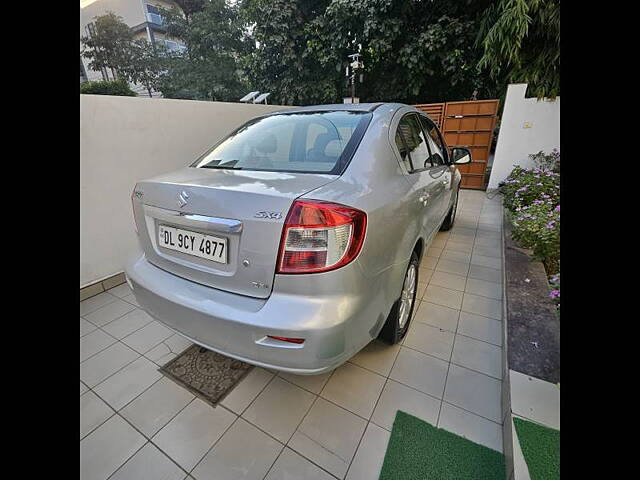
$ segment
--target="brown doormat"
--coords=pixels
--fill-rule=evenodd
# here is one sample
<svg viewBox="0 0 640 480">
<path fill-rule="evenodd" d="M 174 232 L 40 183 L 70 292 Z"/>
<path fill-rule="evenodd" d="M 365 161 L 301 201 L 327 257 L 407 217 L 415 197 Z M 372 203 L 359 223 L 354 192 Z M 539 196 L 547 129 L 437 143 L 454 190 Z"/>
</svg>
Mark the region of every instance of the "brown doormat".
<svg viewBox="0 0 640 480">
<path fill-rule="evenodd" d="M 252 365 L 230 358 L 196 345 L 192 345 L 181 354 L 164 365 L 159 370 L 165 375 L 215 407 L 253 367 Z"/>
</svg>

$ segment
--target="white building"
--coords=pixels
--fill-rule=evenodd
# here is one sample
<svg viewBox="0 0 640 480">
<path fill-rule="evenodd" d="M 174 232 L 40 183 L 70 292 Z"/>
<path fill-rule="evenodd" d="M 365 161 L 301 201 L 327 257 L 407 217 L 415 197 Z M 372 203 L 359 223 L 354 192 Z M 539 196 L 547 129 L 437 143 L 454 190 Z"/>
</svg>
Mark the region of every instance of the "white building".
<svg viewBox="0 0 640 480">
<path fill-rule="evenodd" d="M 172 0 L 81 0 L 80 7 L 80 36 L 86 36 L 89 32 L 87 27 L 97 16 L 112 12 L 116 15 L 122 17 L 122 21 L 128 25 L 134 33 L 136 39 L 144 38 L 153 43 L 163 43 L 169 50 L 177 50 L 185 47 L 180 42 L 169 37 L 166 33 L 166 29 L 163 25 L 163 19 L 159 12 L 159 7 L 166 8 L 178 7 Z M 88 60 L 80 57 L 80 82 L 96 80 L 105 80 L 108 75 L 111 79 L 110 72 L 94 71 L 88 68 Z M 149 96 L 147 91 L 142 85 L 132 85 L 132 89 L 140 96 Z M 153 96 L 161 96 L 159 92 L 154 92 Z"/>
</svg>

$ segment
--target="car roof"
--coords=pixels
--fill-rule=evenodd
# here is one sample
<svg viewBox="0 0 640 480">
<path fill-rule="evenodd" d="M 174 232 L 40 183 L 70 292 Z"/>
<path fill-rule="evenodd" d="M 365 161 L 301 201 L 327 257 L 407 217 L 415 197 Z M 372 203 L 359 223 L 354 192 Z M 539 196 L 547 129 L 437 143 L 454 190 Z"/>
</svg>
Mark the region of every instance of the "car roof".
<svg viewBox="0 0 640 480">
<path fill-rule="evenodd" d="M 300 107 L 296 107 L 284 110 L 280 110 L 272 113 L 269 115 L 288 114 L 294 113 L 313 112 L 336 111 L 349 111 L 372 112 L 382 105 L 392 105 L 397 107 L 404 106 L 404 104 L 394 103 L 377 102 L 375 103 L 333 104 L 315 105 Z"/>
</svg>

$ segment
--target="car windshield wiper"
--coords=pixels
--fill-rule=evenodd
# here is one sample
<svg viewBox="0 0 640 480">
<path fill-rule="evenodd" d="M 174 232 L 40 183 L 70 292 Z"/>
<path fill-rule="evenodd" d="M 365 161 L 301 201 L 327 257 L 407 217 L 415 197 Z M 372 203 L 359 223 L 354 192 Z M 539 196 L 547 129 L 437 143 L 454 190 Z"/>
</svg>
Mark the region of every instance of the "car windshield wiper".
<svg viewBox="0 0 640 480">
<path fill-rule="evenodd" d="M 227 169 L 242 170 L 243 168 L 244 167 L 239 167 L 225 163 L 226 164 L 219 165 L 221 164 L 213 164 L 215 165 L 207 164 L 203 165 L 199 168 L 220 169 Z M 238 160 L 232 160 L 228 162 L 231 163 L 233 162 L 237 163 Z M 217 160 L 213 160 L 214 163 Z"/>
</svg>

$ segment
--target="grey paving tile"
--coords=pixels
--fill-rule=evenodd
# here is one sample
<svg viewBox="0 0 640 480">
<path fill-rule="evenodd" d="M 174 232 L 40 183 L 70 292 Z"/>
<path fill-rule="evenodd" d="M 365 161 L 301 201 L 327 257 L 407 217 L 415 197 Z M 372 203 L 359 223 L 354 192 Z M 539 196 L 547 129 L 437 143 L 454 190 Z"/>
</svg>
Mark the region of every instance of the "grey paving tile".
<svg viewBox="0 0 640 480">
<path fill-rule="evenodd" d="M 500 248 L 501 244 L 501 238 L 493 236 L 488 237 L 484 235 L 479 235 L 475 237 L 474 247 L 480 246 L 496 248 Z"/>
<path fill-rule="evenodd" d="M 458 322 L 459 310 L 425 301 L 422 301 L 415 315 L 414 321 L 427 324 L 446 330 L 453 332 L 456 332 Z"/>
<path fill-rule="evenodd" d="M 369 423 L 346 476 L 346 480 L 378 480 L 389 440 L 390 432 L 378 426 L 373 423 Z"/>
<path fill-rule="evenodd" d="M 192 476 L 197 480 L 208 480 L 217 478 L 227 480 L 262 480 L 265 476 L 282 450 L 284 446 L 241 418 L 235 422 L 217 443 L 205 456 L 192 472 Z"/>
<path fill-rule="evenodd" d="M 445 249 L 449 251 L 455 251 L 465 253 L 471 253 L 473 249 L 473 245 L 468 242 L 459 242 L 448 240 Z"/>
<path fill-rule="evenodd" d="M 298 425 L 311 406 L 315 397 L 314 395 L 276 376 L 266 387 L 243 414 L 244 418 L 284 443 L 288 441 Z"/>
<path fill-rule="evenodd" d="M 471 264 L 476 265 L 497 269 L 502 269 L 502 262 L 501 258 L 492 257 L 484 256 L 476 254 L 473 254 L 471 258 Z"/>
<path fill-rule="evenodd" d="M 113 415 L 116 413 L 96 395 L 91 391 L 85 391 L 87 392 L 80 396 L 80 439 L 83 438 Z"/>
<path fill-rule="evenodd" d="M 473 254 L 489 257 L 501 258 L 502 255 L 500 247 L 496 247 L 480 246 L 481 245 L 473 247 Z"/>
<path fill-rule="evenodd" d="M 115 471 L 130 457 L 145 444 L 146 440 L 118 415 L 114 415 L 80 442 L 80 477 L 84 480 L 104 480 Z"/>
<path fill-rule="evenodd" d="M 466 292 L 499 300 L 503 299 L 502 298 L 502 290 L 503 288 L 501 283 L 490 282 L 483 280 L 471 278 L 468 278 L 465 287 Z"/>
<path fill-rule="evenodd" d="M 463 298 L 463 292 L 461 291 L 451 289 L 438 286 L 430 283 L 425 292 L 422 300 L 455 309 L 460 309 Z"/>
<path fill-rule="evenodd" d="M 88 387 L 93 387 L 140 356 L 139 354 L 121 343 L 117 342 L 80 364 L 80 378 Z"/>
<path fill-rule="evenodd" d="M 451 364 L 448 373 L 444 396 L 444 400 L 459 407 L 493 421 L 501 423 L 501 381 L 487 375 L 470 370 L 466 368 Z"/>
<path fill-rule="evenodd" d="M 469 271 L 468 277 L 487 281 L 497 283 L 502 283 L 503 275 L 501 270 L 497 270 L 492 268 L 484 267 L 477 265 L 471 265 Z"/>
<path fill-rule="evenodd" d="M 213 408 L 197 397 L 153 437 L 154 443 L 181 466 L 185 470 L 189 471 L 197 464 L 213 445 L 224 433 L 236 418 L 234 414 L 222 407 Z"/>
<path fill-rule="evenodd" d="M 144 354 L 168 338 L 172 336 L 175 332 L 157 321 L 154 320 L 138 330 L 123 338 L 121 341 L 143 355 Z"/>
<path fill-rule="evenodd" d="M 422 268 L 422 266 L 419 270 L 418 275 L 418 283 L 427 284 L 430 280 L 434 272 L 434 269 Z"/>
<path fill-rule="evenodd" d="M 80 380 L 80 395 L 81 395 L 87 391 L 88 391 L 88 389 Z"/>
<path fill-rule="evenodd" d="M 318 375 L 297 375 L 281 372 L 278 375 L 288 381 L 298 386 L 315 394 L 319 394 L 331 376 L 333 371 Z"/>
<path fill-rule="evenodd" d="M 502 346 L 502 322 L 486 317 L 465 312 L 461 312 L 457 332 L 460 334 L 490 343 L 498 346 Z"/>
<path fill-rule="evenodd" d="M 440 257 L 441 254 L 443 250 L 444 249 L 440 248 L 431 246 L 426 250 L 425 254 L 426 256 L 436 258 Z"/>
<path fill-rule="evenodd" d="M 275 374 L 259 367 L 254 367 L 222 400 L 220 403 L 227 408 L 239 415 L 249 406 L 274 376 Z"/>
<path fill-rule="evenodd" d="M 123 300 L 137 307 L 141 307 L 140 305 L 135 298 L 136 297 L 133 294 L 122 297 L 122 301 Z"/>
<path fill-rule="evenodd" d="M 85 316 L 89 314 L 103 306 L 115 301 L 117 298 L 110 294 L 105 292 L 103 292 L 80 302 L 80 316 Z"/>
<path fill-rule="evenodd" d="M 522 417 L 555 429 L 560 429 L 560 390 L 557 385 L 517 372 L 510 370 L 511 406 L 513 413 Z"/>
<path fill-rule="evenodd" d="M 441 271 L 458 275 L 462 276 L 466 276 L 469 269 L 469 263 L 456 262 L 448 260 L 440 259 L 437 264 L 435 268 L 436 271 Z"/>
<path fill-rule="evenodd" d="M 82 337 L 94 331 L 97 327 L 84 319 L 81 316 L 80 321 L 80 337 Z"/>
<path fill-rule="evenodd" d="M 454 290 L 463 291 L 465 290 L 466 277 L 464 276 L 456 275 L 445 272 L 440 271 L 436 271 L 432 277 L 430 281 L 430 285 L 438 286 Z"/>
<path fill-rule="evenodd" d="M 278 458 L 265 479 L 266 480 L 292 480 L 296 479 L 313 480 L 335 480 L 335 478 L 295 452 L 288 448 L 285 448 Z"/>
<path fill-rule="evenodd" d="M 410 349 L 402 348 L 390 375 L 390 378 L 422 392 L 437 398 L 442 398 L 447 375 L 448 363 L 439 359 Z"/>
<path fill-rule="evenodd" d="M 122 466 L 109 480 L 183 480 L 185 477 L 185 472 L 174 463 L 156 447 L 150 441 Z"/>
<path fill-rule="evenodd" d="M 90 357 L 105 349 L 116 342 L 116 339 L 101 330 L 97 329 L 92 332 L 80 338 L 80 362 L 84 361 Z"/>
<path fill-rule="evenodd" d="M 157 366 L 146 358 L 140 357 L 117 372 L 102 382 L 94 388 L 95 392 L 109 404 L 114 410 L 119 410 L 162 377 L 162 374 L 157 370 Z"/>
<path fill-rule="evenodd" d="M 470 263 L 471 257 L 472 255 L 469 253 L 453 250 L 445 249 L 439 257 L 440 259 L 453 261 L 461 263 Z"/>
<path fill-rule="evenodd" d="M 377 425 L 391 432 L 397 411 L 401 410 L 425 421 L 435 426 L 438 417 L 441 401 L 433 397 L 403 385 L 389 378 L 385 386 L 372 416 L 371 421 Z"/>
<path fill-rule="evenodd" d="M 420 266 L 420 269 L 429 269 L 433 270 L 436 266 L 438 262 L 437 258 L 427 256 L 423 256 Z"/>
<path fill-rule="evenodd" d="M 418 322 L 410 324 L 410 328 L 403 342 L 406 347 L 434 356 L 446 361 L 449 361 L 453 345 L 454 337 L 453 333 L 433 326 Z"/>
<path fill-rule="evenodd" d="M 360 416 L 368 419 L 373 412 L 374 408 L 385 382 L 385 377 L 377 374 L 351 363 L 346 363 L 335 370 L 327 383 L 322 390 L 320 395 L 330 401 Z"/>
<path fill-rule="evenodd" d="M 122 298 L 132 294 L 132 289 L 128 286 L 127 282 L 119 285 L 108 290 L 106 291 L 109 293 L 119 298 Z"/>
<path fill-rule="evenodd" d="M 481 296 L 465 293 L 464 296 L 461 310 L 464 311 L 500 320 L 502 319 L 502 301 L 496 300 Z"/>
<path fill-rule="evenodd" d="M 502 348 L 482 341 L 460 335 L 456 335 L 451 361 L 456 364 L 491 376 L 500 379 L 502 378 Z"/>
<path fill-rule="evenodd" d="M 85 319 L 97 326 L 101 327 L 116 319 L 135 308 L 134 306 L 113 296 L 114 301 L 109 303 L 86 315 L 83 315 Z"/>
<path fill-rule="evenodd" d="M 116 338 L 121 339 L 141 328 L 153 321 L 152 317 L 142 310 L 136 308 L 121 317 L 113 321 L 102 327 L 104 331 Z"/>
<path fill-rule="evenodd" d="M 383 376 L 387 377 L 392 367 L 400 348 L 399 344 L 390 345 L 375 339 L 348 361 L 350 362 L 373 371 Z"/>
<path fill-rule="evenodd" d="M 315 463 L 339 478 L 343 478 L 354 455 L 367 424 L 365 420 L 346 410 L 326 401 L 319 397 L 296 431 L 287 446 Z"/>
<path fill-rule="evenodd" d="M 499 424 L 486 419 L 461 409 L 453 405 L 443 402 L 438 425 L 439 427 L 466 438 L 475 443 L 480 444 L 497 451 L 503 453 L 503 447 L 502 426 Z"/>
</svg>

